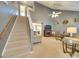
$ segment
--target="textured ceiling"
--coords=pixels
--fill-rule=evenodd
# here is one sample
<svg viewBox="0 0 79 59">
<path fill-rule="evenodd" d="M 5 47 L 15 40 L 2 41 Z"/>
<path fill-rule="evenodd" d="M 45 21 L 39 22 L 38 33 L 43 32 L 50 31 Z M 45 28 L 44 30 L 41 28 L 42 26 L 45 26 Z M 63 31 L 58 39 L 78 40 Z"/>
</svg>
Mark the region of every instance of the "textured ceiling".
<svg viewBox="0 0 79 59">
<path fill-rule="evenodd" d="M 37 1 L 37 3 L 39 3 L 52 9 L 67 10 L 72 11 L 79 11 L 79 1 Z"/>
<path fill-rule="evenodd" d="M 47 7 L 52 9 L 63 10 L 75 11 L 79 11 L 79 1 L 35 1 L 36 2 L 41 4 Z M 18 8 L 18 1 L 10 1 L 9 0 L 8 5 Z M 20 2 L 26 5 L 33 6 L 34 1 L 21 1 Z M 0 2 L 0 6 L 4 5 L 5 4 L 6 6 L 6 2 Z"/>
</svg>

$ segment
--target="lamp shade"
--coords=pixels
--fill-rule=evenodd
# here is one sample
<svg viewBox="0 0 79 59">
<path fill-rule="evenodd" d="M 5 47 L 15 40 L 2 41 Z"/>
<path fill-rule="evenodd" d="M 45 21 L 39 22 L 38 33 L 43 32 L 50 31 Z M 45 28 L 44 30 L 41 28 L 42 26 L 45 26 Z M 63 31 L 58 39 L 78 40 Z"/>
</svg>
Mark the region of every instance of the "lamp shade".
<svg viewBox="0 0 79 59">
<path fill-rule="evenodd" d="M 68 27 L 67 29 L 67 33 L 77 33 L 77 28 L 75 27 Z"/>
</svg>

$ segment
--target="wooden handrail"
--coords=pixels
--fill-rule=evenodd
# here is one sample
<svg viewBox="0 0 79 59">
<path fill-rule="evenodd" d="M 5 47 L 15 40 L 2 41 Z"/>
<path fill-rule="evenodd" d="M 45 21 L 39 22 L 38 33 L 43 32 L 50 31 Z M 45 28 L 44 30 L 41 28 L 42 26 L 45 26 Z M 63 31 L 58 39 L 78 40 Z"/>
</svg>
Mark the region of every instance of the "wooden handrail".
<svg viewBox="0 0 79 59">
<path fill-rule="evenodd" d="M 11 16 L 10 20 L 9 21 L 3 30 L 0 34 L 0 39 L 8 30 L 8 26 L 11 24 L 12 20 L 16 19 L 17 16 Z"/>
</svg>

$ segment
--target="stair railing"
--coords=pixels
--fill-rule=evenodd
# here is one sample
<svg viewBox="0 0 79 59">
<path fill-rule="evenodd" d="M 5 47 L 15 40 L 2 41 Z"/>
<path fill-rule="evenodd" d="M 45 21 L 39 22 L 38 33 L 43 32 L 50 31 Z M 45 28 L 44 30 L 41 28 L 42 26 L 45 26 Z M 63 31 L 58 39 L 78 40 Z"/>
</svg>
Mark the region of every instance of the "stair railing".
<svg viewBox="0 0 79 59">
<path fill-rule="evenodd" d="M 17 16 L 11 16 L 9 21 L 5 27 L 1 33 L 0 31 L 0 37 L 1 39 L 8 30 L 8 26 L 12 23 L 12 20 L 16 19 Z"/>
</svg>

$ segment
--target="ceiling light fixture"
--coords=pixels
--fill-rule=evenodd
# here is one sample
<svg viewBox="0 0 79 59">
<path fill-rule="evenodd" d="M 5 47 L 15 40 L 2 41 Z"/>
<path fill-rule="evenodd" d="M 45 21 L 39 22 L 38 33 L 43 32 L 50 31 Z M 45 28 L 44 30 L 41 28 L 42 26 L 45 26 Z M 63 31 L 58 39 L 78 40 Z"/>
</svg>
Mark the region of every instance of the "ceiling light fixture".
<svg viewBox="0 0 79 59">
<path fill-rule="evenodd" d="M 50 15 L 53 19 L 54 18 L 58 17 L 62 12 L 57 12 L 57 14 L 54 10 L 51 15 L 50 13 Z"/>
</svg>

